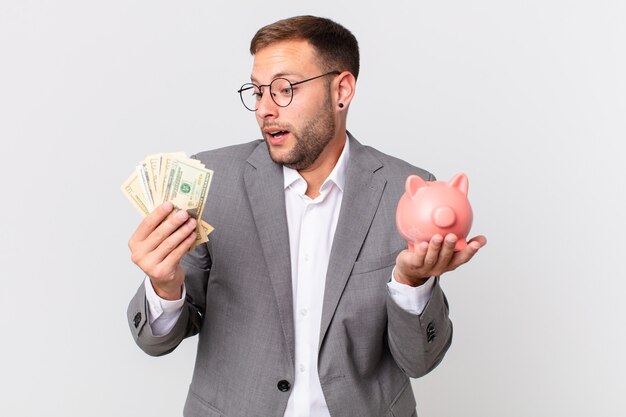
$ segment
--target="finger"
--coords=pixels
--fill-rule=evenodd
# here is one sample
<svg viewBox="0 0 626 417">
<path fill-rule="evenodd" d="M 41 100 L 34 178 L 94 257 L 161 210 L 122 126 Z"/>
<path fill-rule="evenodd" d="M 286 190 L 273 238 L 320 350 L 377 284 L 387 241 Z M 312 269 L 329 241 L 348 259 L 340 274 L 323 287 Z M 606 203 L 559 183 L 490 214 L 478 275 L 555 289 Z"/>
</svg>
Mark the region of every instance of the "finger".
<svg viewBox="0 0 626 417">
<path fill-rule="evenodd" d="M 460 251 L 455 253 L 450 263 L 448 270 L 451 271 L 468 262 L 478 251 L 480 249 L 479 242 L 474 241 L 469 243 L 464 249 Z"/>
<path fill-rule="evenodd" d="M 487 244 L 487 239 L 484 235 L 481 235 L 474 237 L 468 241 L 468 244 L 473 246 L 475 249 L 479 249 Z"/>
<path fill-rule="evenodd" d="M 427 253 L 429 245 L 428 242 L 421 242 L 414 245 L 414 250 L 409 252 L 407 258 L 408 264 L 408 268 L 412 271 L 423 267 L 424 263 L 425 257 Z"/>
<path fill-rule="evenodd" d="M 396 259 L 396 266 L 394 269 L 394 279 L 398 282 L 408 284 L 412 282 L 412 278 L 419 274 L 423 267 L 424 258 L 428 248 L 428 242 L 422 242 L 418 243 L 414 243 L 412 250 L 407 249 L 400 252 Z"/>
<path fill-rule="evenodd" d="M 177 251 L 180 245 L 184 243 L 187 238 L 191 237 L 195 242 L 195 227 L 193 227 L 196 219 L 190 219 L 188 223 L 184 225 L 180 228 L 163 242 L 158 247 L 144 255 L 137 264 L 148 276 L 157 280 L 165 279 L 175 273 L 176 265 L 189 247 L 188 245 L 185 250 Z M 172 252 L 176 252 L 176 260 L 173 256 L 167 264 L 163 262 Z"/>
<path fill-rule="evenodd" d="M 428 242 L 421 242 L 411 245 L 413 246 L 412 250 L 408 249 L 401 251 L 398 255 L 396 259 L 396 267 L 406 274 L 415 269 L 422 267 L 424 258 L 428 248 Z"/>
<path fill-rule="evenodd" d="M 428 249 L 424 259 L 424 265 L 430 268 L 434 267 L 437 263 L 442 245 L 443 241 L 443 237 L 439 234 L 435 234 L 430 240 L 428 245 Z"/>
<path fill-rule="evenodd" d="M 157 247 L 153 251 L 153 261 L 160 263 L 173 252 L 179 253 L 179 247 L 185 240 L 191 236 L 195 239 L 195 234 L 197 225 L 197 221 L 190 217 L 184 224 L 179 227 L 159 243 Z M 183 250 L 179 257 L 179 260 L 183 256 L 186 250 Z"/>
<path fill-rule="evenodd" d="M 187 222 L 190 218 L 189 214 L 184 210 L 179 210 L 171 213 L 161 223 L 145 240 L 146 246 L 146 250 L 153 251 Z"/>
<path fill-rule="evenodd" d="M 423 260 L 427 252 L 429 247 L 429 243 L 427 242 L 420 242 L 416 247 L 416 251 L 415 253 Z"/>
<path fill-rule="evenodd" d="M 195 233 L 192 233 L 184 239 L 181 243 L 164 258 L 161 265 L 165 268 L 173 270 L 179 263 L 182 258 L 189 250 L 192 246 L 196 239 Z"/>
<path fill-rule="evenodd" d="M 443 270 L 447 269 L 448 265 L 449 265 L 454 254 L 454 249 L 458 239 L 455 234 L 450 233 L 445 236 L 442 248 L 440 252 L 437 264 L 437 268 Z"/>
<path fill-rule="evenodd" d="M 138 227 L 131 238 L 131 242 L 143 241 L 157 228 L 170 213 L 173 209 L 173 204 L 170 202 L 165 202 L 154 210 L 147 216 L 143 220 Z"/>
</svg>

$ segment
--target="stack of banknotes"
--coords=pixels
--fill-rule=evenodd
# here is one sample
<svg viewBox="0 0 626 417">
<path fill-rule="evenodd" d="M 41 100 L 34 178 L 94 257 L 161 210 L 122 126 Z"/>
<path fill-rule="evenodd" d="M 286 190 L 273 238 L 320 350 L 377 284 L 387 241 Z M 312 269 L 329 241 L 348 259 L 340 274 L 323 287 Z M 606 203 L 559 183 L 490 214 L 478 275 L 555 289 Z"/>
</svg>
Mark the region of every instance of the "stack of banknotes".
<svg viewBox="0 0 626 417">
<path fill-rule="evenodd" d="M 121 186 L 122 191 L 137 210 L 145 217 L 161 204 L 167 201 L 172 202 L 176 210 L 186 210 L 192 218 L 197 219 L 196 239 L 191 249 L 208 241 L 208 235 L 213 231 L 213 227 L 201 219 L 213 174 L 212 170 L 207 169 L 200 161 L 189 158 L 182 152 L 149 155 L 136 166 L 135 170 Z"/>
</svg>

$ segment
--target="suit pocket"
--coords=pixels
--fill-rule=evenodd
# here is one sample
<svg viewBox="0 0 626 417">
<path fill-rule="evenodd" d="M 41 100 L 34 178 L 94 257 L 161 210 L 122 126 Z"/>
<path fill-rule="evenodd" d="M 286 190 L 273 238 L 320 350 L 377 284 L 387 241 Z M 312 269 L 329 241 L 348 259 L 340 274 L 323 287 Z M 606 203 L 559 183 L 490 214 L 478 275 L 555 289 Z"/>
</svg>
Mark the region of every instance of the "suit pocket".
<svg viewBox="0 0 626 417">
<path fill-rule="evenodd" d="M 190 390 L 186 401 L 183 413 L 183 417 L 226 417 L 223 413 L 204 400 L 197 394 Z"/>
<path fill-rule="evenodd" d="M 394 266 L 397 257 L 401 250 L 396 251 L 378 258 L 370 259 L 357 260 L 354 265 L 352 272 L 352 275 L 356 275 L 379 270 L 385 268 Z"/>
</svg>

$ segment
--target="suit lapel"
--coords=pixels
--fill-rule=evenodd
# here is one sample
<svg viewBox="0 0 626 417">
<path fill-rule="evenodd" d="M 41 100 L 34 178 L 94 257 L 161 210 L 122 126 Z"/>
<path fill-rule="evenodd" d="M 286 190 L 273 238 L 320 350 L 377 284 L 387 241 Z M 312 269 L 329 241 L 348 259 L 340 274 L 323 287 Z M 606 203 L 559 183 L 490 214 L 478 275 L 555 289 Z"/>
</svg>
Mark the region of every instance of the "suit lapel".
<svg viewBox="0 0 626 417">
<path fill-rule="evenodd" d="M 350 144 L 350 153 L 345 188 L 338 222 L 332 246 L 326 279 L 323 308 L 320 332 L 319 347 L 321 346 L 342 294 L 375 214 L 386 183 L 386 179 L 374 174 L 383 164 L 348 133 Z"/>
<path fill-rule="evenodd" d="M 288 350 L 294 364 L 295 350 L 292 285 L 288 228 L 286 214 L 284 192 L 284 183 L 282 167 L 271 160 L 265 143 L 261 143 L 248 159 L 248 165 L 244 173 L 244 180 L 251 208 L 276 299 L 281 323 Z"/>
</svg>

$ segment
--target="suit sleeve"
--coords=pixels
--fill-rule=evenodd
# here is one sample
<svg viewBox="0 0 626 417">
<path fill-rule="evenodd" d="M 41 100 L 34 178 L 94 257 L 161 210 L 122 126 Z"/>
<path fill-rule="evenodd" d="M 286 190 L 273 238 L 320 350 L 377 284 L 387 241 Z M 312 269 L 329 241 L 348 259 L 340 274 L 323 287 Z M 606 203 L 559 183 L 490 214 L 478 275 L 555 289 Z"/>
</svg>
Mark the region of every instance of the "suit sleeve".
<svg viewBox="0 0 626 417">
<path fill-rule="evenodd" d="M 388 336 L 390 350 L 397 364 L 409 377 L 416 378 L 427 374 L 440 363 L 449 347 L 452 339 L 452 324 L 448 316 L 448 304 L 437 277 L 437 281 L 433 289 L 432 296 L 421 315 L 416 315 L 406 311 L 396 304 L 389 293 L 387 294 Z"/>
<path fill-rule="evenodd" d="M 180 316 L 170 332 L 161 336 L 154 336 L 148 320 L 148 307 L 143 282 L 129 303 L 127 314 L 130 329 L 136 343 L 143 351 L 152 356 L 159 356 L 167 354 L 174 350 L 184 338 L 192 336 L 199 332 L 204 316 L 206 304 L 206 291 L 211 264 L 209 253 L 206 245 L 201 245 L 192 252 L 186 255 L 181 262 L 181 266 L 185 272 L 186 299 Z"/>
</svg>

